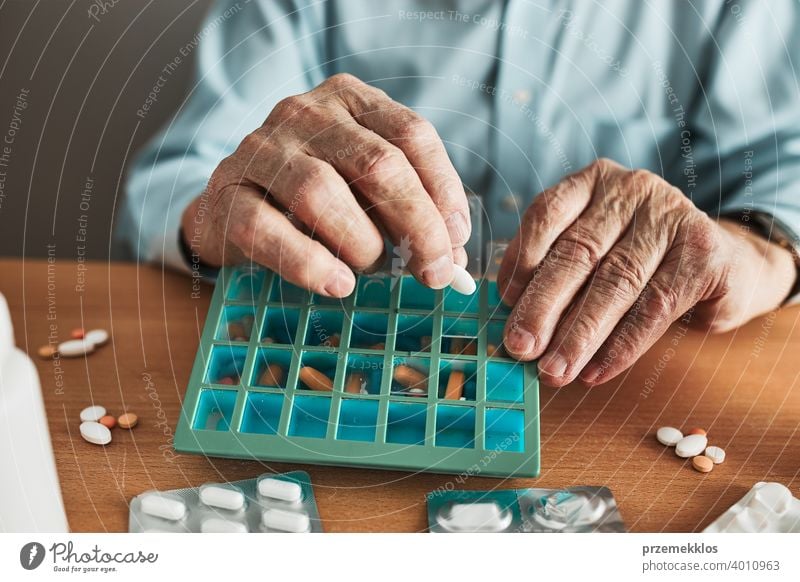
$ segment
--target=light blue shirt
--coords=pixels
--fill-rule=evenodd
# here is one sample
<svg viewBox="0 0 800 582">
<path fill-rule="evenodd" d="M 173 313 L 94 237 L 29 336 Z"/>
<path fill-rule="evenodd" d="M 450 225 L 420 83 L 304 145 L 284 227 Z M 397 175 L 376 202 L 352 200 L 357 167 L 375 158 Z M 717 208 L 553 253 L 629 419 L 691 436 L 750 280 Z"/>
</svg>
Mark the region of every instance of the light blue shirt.
<svg viewBox="0 0 800 582">
<path fill-rule="evenodd" d="M 191 200 L 201 193 L 217 163 L 235 149 L 244 136 L 260 126 L 278 100 L 310 90 L 332 74 L 348 71 L 429 118 L 437 128 L 466 187 L 480 195 L 485 211 L 484 240 L 513 237 L 522 213 L 537 193 L 601 156 L 660 174 L 710 214 L 757 211 L 768 212 L 796 234 L 800 231 L 800 6 L 796 1 L 705 0 L 701 2 L 626 0 L 527 1 L 523 0 L 377 1 L 225 0 L 215 6 L 182 59 L 196 59 L 196 83 L 172 122 L 144 148 L 129 173 L 127 198 L 118 233 L 142 260 L 160 261 L 187 270 L 178 242 L 180 215 Z"/>
</svg>

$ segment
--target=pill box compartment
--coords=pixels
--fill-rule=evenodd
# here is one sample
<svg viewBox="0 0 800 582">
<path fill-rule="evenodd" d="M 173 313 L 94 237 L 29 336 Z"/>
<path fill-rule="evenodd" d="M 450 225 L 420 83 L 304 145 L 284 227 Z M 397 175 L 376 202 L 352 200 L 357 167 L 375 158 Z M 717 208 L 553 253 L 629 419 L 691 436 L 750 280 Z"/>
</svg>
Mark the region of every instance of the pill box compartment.
<svg viewBox="0 0 800 582">
<path fill-rule="evenodd" d="M 262 291 L 267 273 L 262 269 L 248 266 L 242 266 L 235 270 L 226 278 L 222 276 L 220 280 L 228 283 L 227 300 L 234 302 L 240 302 L 255 303 L 259 297 Z"/>
<path fill-rule="evenodd" d="M 214 296 L 175 439 L 176 450 L 229 457 L 456 473 L 466 471 L 490 451 L 499 450 L 483 476 L 535 476 L 538 472 L 538 391 L 535 364 L 524 365 L 507 358 L 487 355 L 489 343 L 501 342 L 504 319 L 489 317 L 488 302 L 497 289 L 493 282 L 481 280 L 474 304 L 456 304 L 463 312 L 445 310 L 446 294 L 421 287 L 412 277 L 357 277 L 356 292 L 335 305 L 281 283 L 275 274 L 224 268 Z M 228 340 L 226 323 L 249 315 L 255 317 L 254 333 L 259 341 Z M 299 379 L 302 366 L 312 367 L 332 380 L 332 391 L 313 390 Z M 413 392 L 394 378 L 399 366 L 407 366 L 420 376 L 420 389 Z M 464 372 L 460 399 L 444 398 L 453 370 Z M 254 302 L 232 298 L 234 285 L 252 286 L 259 294 Z"/>
<path fill-rule="evenodd" d="M 227 307 L 223 310 L 216 336 L 216 340 L 236 342 L 248 342 L 252 333 L 255 319 L 255 310 L 253 306 L 247 306 L 233 305 Z"/>
</svg>

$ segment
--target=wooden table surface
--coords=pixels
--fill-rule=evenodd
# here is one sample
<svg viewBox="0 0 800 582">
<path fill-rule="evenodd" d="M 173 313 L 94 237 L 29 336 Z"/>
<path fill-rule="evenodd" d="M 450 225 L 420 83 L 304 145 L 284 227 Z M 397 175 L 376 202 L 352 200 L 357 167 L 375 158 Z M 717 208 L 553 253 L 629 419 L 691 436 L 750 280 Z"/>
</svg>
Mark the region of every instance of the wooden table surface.
<svg viewBox="0 0 800 582">
<path fill-rule="evenodd" d="M 211 288 L 202 284 L 198 298 L 190 278 L 153 267 L 121 264 L 1 260 L 0 289 L 10 305 L 18 346 L 32 354 L 47 341 L 51 323 L 60 339 L 66 339 L 73 327 L 106 328 L 112 333 L 112 343 L 87 358 L 55 361 L 34 358 L 40 375 L 68 519 L 73 531 L 126 531 L 129 499 L 145 490 L 195 486 L 205 482 L 249 478 L 265 471 L 307 470 L 311 475 L 326 531 L 425 531 L 426 523 L 425 493 L 453 482 L 453 476 L 217 459 L 173 453 L 171 442 L 211 294 Z M 800 309 L 787 309 L 753 322 L 733 333 L 711 337 L 676 325 L 628 374 L 607 386 L 587 390 L 575 385 L 559 390 L 541 388 L 542 475 L 537 479 L 470 478 L 454 487 L 474 489 L 606 485 L 614 492 L 629 531 L 700 531 L 760 480 L 779 481 L 800 495 Z M 654 439 L 655 429 L 662 425 L 707 428 L 711 443 L 725 447 L 729 459 L 709 474 L 701 474 Z M 78 436 L 79 411 L 94 401 L 113 412 L 134 411 L 140 416 L 139 426 L 131 432 L 115 429 L 113 442 L 106 448 L 88 444 Z"/>
</svg>

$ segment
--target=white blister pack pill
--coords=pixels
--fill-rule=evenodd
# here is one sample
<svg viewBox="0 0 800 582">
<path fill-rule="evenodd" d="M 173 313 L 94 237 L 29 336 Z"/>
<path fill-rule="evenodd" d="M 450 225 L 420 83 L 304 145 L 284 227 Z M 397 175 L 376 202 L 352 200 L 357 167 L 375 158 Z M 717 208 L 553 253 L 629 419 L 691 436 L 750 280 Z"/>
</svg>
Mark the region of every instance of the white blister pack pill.
<svg viewBox="0 0 800 582">
<path fill-rule="evenodd" d="M 757 482 L 746 495 L 706 528 L 703 533 L 800 533 L 800 499 L 794 497 L 789 489 L 783 485 L 775 482 Z"/>
<path fill-rule="evenodd" d="M 207 483 L 199 487 L 165 491 L 149 491 L 136 496 L 130 504 L 129 531 L 133 533 L 166 532 L 238 533 L 259 532 L 303 533 L 323 531 L 313 491 L 308 474 L 299 470 L 284 474 L 265 474 L 253 479 L 227 483 Z"/>
</svg>

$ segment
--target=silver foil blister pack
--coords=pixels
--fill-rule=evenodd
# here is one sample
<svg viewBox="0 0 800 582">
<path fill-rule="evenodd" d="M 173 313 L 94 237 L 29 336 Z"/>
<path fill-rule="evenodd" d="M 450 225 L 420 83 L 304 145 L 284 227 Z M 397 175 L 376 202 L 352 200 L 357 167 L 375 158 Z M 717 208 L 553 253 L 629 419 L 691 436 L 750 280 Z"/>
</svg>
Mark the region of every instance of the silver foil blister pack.
<svg viewBox="0 0 800 582">
<path fill-rule="evenodd" d="M 280 474 L 265 473 L 256 478 L 226 483 L 207 483 L 199 487 L 162 491 L 147 491 L 137 496 L 131 501 L 129 515 L 129 533 L 300 533 L 321 532 L 322 526 L 312 486 L 308 474 L 301 470 Z"/>
<path fill-rule="evenodd" d="M 579 486 L 559 490 L 538 488 L 508 490 L 476 491 L 453 490 L 431 492 L 427 498 L 429 531 L 435 533 L 544 533 L 625 532 L 625 528 L 614 497 L 609 488 L 593 486 Z"/>
</svg>

